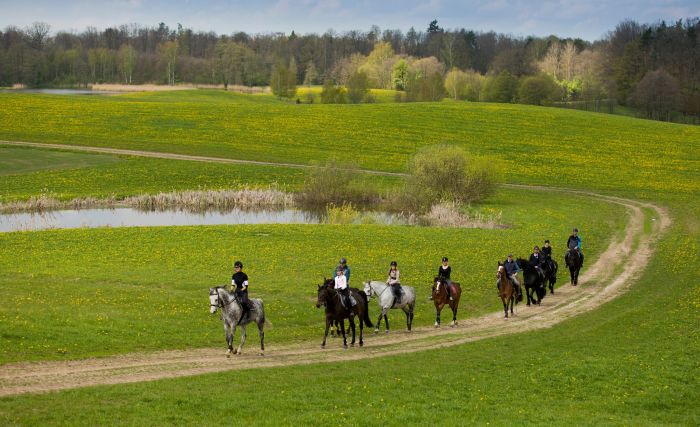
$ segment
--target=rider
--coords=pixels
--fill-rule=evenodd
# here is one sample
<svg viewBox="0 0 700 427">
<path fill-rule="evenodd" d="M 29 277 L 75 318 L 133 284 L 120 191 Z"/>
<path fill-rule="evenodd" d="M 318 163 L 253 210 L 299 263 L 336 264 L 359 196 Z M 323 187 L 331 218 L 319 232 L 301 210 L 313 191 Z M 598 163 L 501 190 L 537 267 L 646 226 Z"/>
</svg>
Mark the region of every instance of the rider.
<svg viewBox="0 0 700 427">
<path fill-rule="evenodd" d="M 451 293 L 451 286 L 452 282 L 450 278 L 451 272 L 451 268 L 448 263 L 448 257 L 442 257 L 442 266 L 439 266 L 438 273 L 438 277 L 443 279 L 446 285 L 445 288 L 449 297 L 449 300 L 453 300 Z"/>
<path fill-rule="evenodd" d="M 350 275 L 350 269 L 347 265 L 347 261 L 345 257 L 341 257 L 338 264 L 336 268 L 336 272 L 338 268 L 342 268 L 343 273 L 346 279 L 346 283 L 349 287 Z"/>
<path fill-rule="evenodd" d="M 544 272 L 542 269 L 542 265 L 545 261 L 544 256 L 540 252 L 540 248 L 534 245 L 533 252 L 530 256 L 529 260 L 530 264 L 534 266 L 538 271 L 541 276 L 544 276 Z"/>
<path fill-rule="evenodd" d="M 393 260 L 390 264 L 390 269 L 388 273 L 388 277 L 386 283 L 391 286 L 394 296 L 394 301 L 392 304 L 392 306 L 400 301 L 401 297 L 400 273 L 397 267 L 397 262 Z"/>
<path fill-rule="evenodd" d="M 335 283 L 335 288 L 342 297 L 344 301 L 344 304 L 347 310 L 350 311 L 352 306 L 351 303 L 349 289 L 347 283 L 347 279 L 344 273 L 343 267 L 339 265 L 336 269 L 336 275 L 334 279 Z"/>
<path fill-rule="evenodd" d="M 544 262 L 546 263 L 550 270 L 550 271 L 554 271 L 552 256 L 552 248 L 550 245 L 550 241 L 546 239 L 542 248 L 541 249 L 541 253 L 544 258 Z"/>
<path fill-rule="evenodd" d="M 237 297 L 242 309 L 242 314 L 240 318 L 241 320 L 251 310 L 250 303 L 248 296 L 248 275 L 242 271 L 243 265 L 241 261 L 236 261 L 234 264 L 234 272 L 232 276 L 231 287 L 231 291 L 235 291 Z"/>
<path fill-rule="evenodd" d="M 571 250 L 577 250 L 580 255 L 581 259 L 581 266 L 583 266 L 584 256 L 581 247 L 581 239 L 578 235 L 578 229 L 574 227 L 572 235 L 570 235 L 567 241 L 567 246 L 568 250 L 566 256 L 567 260 Z"/>
<path fill-rule="evenodd" d="M 514 261 L 512 254 L 508 254 L 506 261 L 504 262 L 504 266 L 506 270 L 507 277 L 510 279 L 516 290 L 516 295 L 519 300 L 522 296 L 520 286 L 517 276 L 520 271 L 520 269 L 516 261 Z"/>
</svg>

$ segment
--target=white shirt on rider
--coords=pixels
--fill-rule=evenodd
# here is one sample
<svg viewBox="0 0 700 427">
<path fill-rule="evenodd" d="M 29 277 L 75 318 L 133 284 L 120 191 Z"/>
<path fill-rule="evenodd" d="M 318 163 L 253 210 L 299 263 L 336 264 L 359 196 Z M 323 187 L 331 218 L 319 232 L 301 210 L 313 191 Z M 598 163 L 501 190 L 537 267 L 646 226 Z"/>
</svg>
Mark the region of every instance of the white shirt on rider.
<svg viewBox="0 0 700 427">
<path fill-rule="evenodd" d="M 338 289 L 343 290 L 347 288 L 347 280 L 344 274 L 339 276 L 334 277 L 335 285 L 335 289 Z"/>
</svg>

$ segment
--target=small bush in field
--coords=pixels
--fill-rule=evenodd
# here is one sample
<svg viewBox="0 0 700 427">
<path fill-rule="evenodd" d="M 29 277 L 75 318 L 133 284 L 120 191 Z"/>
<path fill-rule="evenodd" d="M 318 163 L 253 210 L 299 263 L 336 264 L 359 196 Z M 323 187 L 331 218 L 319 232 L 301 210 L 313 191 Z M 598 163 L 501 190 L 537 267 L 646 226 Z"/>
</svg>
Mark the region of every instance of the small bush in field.
<svg viewBox="0 0 700 427">
<path fill-rule="evenodd" d="M 331 161 L 324 166 L 318 167 L 311 170 L 306 177 L 301 191 L 297 196 L 297 200 L 301 205 L 309 207 L 323 207 L 329 204 L 341 205 L 345 203 L 351 203 L 360 206 L 368 206 L 379 200 L 376 191 L 369 189 L 365 185 L 361 185 L 354 181 L 356 172 L 352 166 L 342 165 L 335 161 Z"/>
</svg>

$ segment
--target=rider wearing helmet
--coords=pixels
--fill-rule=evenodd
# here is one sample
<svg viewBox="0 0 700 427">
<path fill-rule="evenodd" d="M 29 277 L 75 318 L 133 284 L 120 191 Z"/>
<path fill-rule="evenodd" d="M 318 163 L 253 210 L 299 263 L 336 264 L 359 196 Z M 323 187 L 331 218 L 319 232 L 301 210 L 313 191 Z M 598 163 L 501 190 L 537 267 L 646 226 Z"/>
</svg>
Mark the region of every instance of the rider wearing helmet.
<svg viewBox="0 0 700 427">
<path fill-rule="evenodd" d="M 544 277 L 544 273 L 542 269 L 542 265 L 545 261 L 544 258 L 540 252 L 540 248 L 538 246 L 534 246 L 533 251 L 529 258 L 530 265 L 533 265 L 540 275 L 542 277 Z"/>
<path fill-rule="evenodd" d="M 391 286 L 394 296 L 394 302 L 392 306 L 400 301 L 401 297 L 400 273 L 397 267 L 397 262 L 393 260 L 390 264 L 390 269 L 388 273 L 388 277 L 386 283 Z"/>
<path fill-rule="evenodd" d="M 349 312 L 352 308 L 350 297 L 349 288 L 347 284 L 347 279 L 344 273 L 344 269 L 339 265 L 336 269 L 336 275 L 334 279 L 335 284 L 335 288 L 342 298 L 344 302 L 345 307 Z"/>
<path fill-rule="evenodd" d="M 519 265 L 517 263 L 513 258 L 513 254 L 508 254 L 506 261 L 503 264 L 506 270 L 506 274 L 515 288 L 517 297 L 518 299 L 522 298 L 520 286 L 517 276 L 520 271 Z"/>
<path fill-rule="evenodd" d="M 584 256 L 581 247 L 581 239 L 578 233 L 578 229 L 574 227 L 572 235 L 570 235 L 567 241 L 567 246 L 568 250 L 566 256 L 567 260 L 569 255 L 572 250 L 577 250 L 580 255 L 581 259 L 581 266 L 583 266 Z"/>
<path fill-rule="evenodd" d="M 552 248 L 550 245 L 550 241 L 545 239 L 543 247 L 541 249 L 541 253 L 544 258 L 544 261 L 549 268 L 550 271 L 554 271 L 554 267 L 552 257 Z"/>
<path fill-rule="evenodd" d="M 451 293 L 451 286 L 452 282 L 450 278 L 451 274 L 451 268 L 448 263 L 448 258 L 443 256 L 442 263 L 439 267 L 437 276 L 444 280 L 446 284 L 445 288 L 447 292 L 449 300 L 453 300 Z"/>
<path fill-rule="evenodd" d="M 236 261 L 234 264 L 234 272 L 232 276 L 231 287 L 231 291 L 234 291 L 242 309 L 242 314 L 239 322 L 243 319 L 246 314 L 251 310 L 250 303 L 248 296 L 248 275 L 242 271 L 243 265 L 241 261 Z"/>
<path fill-rule="evenodd" d="M 345 257 L 341 257 L 338 264 L 336 268 L 337 272 L 337 268 L 342 268 L 344 276 L 345 276 L 346 280 L 346 282 L 349 287 L 350 273 L 350 269 L 347 265 L 347 261 Z M 334 271 L 334 277 L 336 272 Z"/>
</svg>

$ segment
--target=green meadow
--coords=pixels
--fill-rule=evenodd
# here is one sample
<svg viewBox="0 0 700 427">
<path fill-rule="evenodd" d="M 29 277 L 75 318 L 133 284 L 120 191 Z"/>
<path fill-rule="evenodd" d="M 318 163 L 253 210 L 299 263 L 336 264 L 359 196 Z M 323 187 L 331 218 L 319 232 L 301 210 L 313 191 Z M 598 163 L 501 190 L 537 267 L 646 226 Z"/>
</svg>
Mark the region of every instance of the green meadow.
<svg viewBox="0 0 700 427">
<path fill-rule="evenodd" d="M 80 98 L 0 94 L 0 139 L 100 146 L 295 163 L 339 157 L 368 169 L 403 171 L 410 154 L 424 145 L 445 142 L 457 143 L 498 165 L 508 183 L 546 185 L 588 190 L 653 202 L 669 210 L 673 227 L 656 243 L 650 263 L 629 292 L 596 309 L 543 330 L 494 338 L 448 348 L 356 361 L 256 370 L 253 355 L 239 359 L 251 369 L 174 379 L 0 398 L 0 421 L 5 425 L 60 424 L 134 425 L 215 423 L 232 416 L 236 423 L 272 425 L 327 424 L 342 425 L 471 424 L 510 425 L 699 425 L 700 283 L 697 279 L 700 203 L 700 128 L 583 112 L 512 105 L 455 103 L 348 105 L 292 105 L 261 97 L 205 91 Z M 556 192 L 503 188 L 475 209 L 500 211 L 507 229 L 487 230 L 378 226 L 283 225 L 59 230 L 0 234 L 0 362 L 60 360 L 164 349 L 225 346 L 219 320 L 209 315 L 205 288 L 228 280 L 233 259 L 242 258 L 252 282 L 251 293 L 264 299 L 273 325 L 266 335 L 269 345 L 306 341 L 315 347 L 321 339 L 321 312 L 314 307 L 316 283 L 331 271 L 340 255 L 349 257 L 353 279 L 383 278 L 388 262 L 396 258 L 408 284 L 418 287 L 417 325 L 429 325 L 434 317 L 427 284 L 442 254 L 447 254 L 464 289 L 460 319 L 500 310 L 493 283 L 495 262 L 509 251 L 525 255 L 545 238 L 551 238 L 558 258 L 571 225 L 581 228 L 589 264 L 625 226 L 624 209 L 595 199 Z M 78 155 L 64 167 L 58 157 L 50 169 L 42 162 L 0 163 L 0 197 L 17 200 L 40 193 L 42 180 L 63 196 L 109 196 L 124 181 L 120 194 L 282 182 L 294 190 L 303 179 L 303 171 L 96 155 Z M 0 148 L 14 157 L 33 151 L 50 158 L 61 151 Z M 392 314 L 393 330 L 404 326 L 400 315 Z M 148 170 L 157 171 L 150 182 L 139 182 Z M 251 332 L 246 348 L 253 348 L 258 334 Z M 79 183 L 96 181 L 84 190 Z"/>
</svg>

